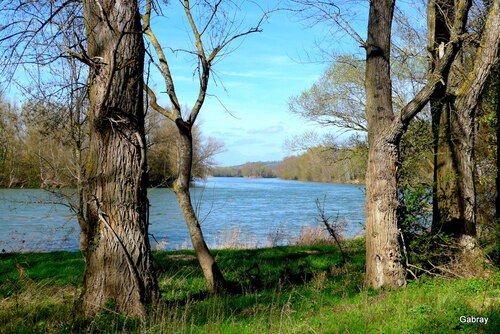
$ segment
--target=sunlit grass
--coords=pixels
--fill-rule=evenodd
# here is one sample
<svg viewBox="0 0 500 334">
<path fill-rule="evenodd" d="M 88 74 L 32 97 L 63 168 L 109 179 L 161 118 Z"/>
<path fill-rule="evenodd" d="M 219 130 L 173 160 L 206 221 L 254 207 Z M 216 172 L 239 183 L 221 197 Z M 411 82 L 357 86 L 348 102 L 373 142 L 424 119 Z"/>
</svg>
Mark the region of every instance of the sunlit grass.
<svg viewBox="0 0 500 334">
<path fill-rule="evenodd" d="M 228 280 L 232 282 L 234 292 L 213 296 L 207 293 L 203 276 L 192 251 L 154 252 L 163 302 L 152 309 L 151 316 L 145 323 L 115 314 L 112 303 L 94 320 L 81 320 L 73 310 L 81 293 L 84 262 L 81 253 L 58 252 L 52 253 L 0 254 L 0 332 L 11 333 L 128 332 L 163 333 L 406 333 L 500 333 L 499 303 L 500 299 L 500 274 L 494 274 L 487 278 L 454 280 L 435 278 L 425 278 L 417 282 L 411 282 L 405 289 L 373 291 L 364 287 L 364 247 L 362 239 L 344 243 L 350 261 L 341 267 L 340 253 L 335 246 L 291 246 L 259 249 L 225 250 L 213 251 Z M 487 325 L 475 323 L 469 324 L 460 322 L 460 316 L 489 317 Z"/>
</svg>

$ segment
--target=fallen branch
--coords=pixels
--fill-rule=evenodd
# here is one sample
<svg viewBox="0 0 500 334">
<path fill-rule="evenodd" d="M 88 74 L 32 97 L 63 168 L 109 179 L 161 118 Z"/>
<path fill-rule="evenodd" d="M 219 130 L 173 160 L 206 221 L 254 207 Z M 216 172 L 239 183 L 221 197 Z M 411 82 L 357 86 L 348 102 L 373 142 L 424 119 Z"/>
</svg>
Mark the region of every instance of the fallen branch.
<svg viewBox="0 0 500 334">
<path fill-rule="evenodd" d="M 460 278 L 465 278 L 465 277 L 458 274 L 448 269 L 441 266 L 437 266 L 431 263 L 430 260 L 427 260 L 428 263 L 434 268 L 441 271 Z"/>
</svg>

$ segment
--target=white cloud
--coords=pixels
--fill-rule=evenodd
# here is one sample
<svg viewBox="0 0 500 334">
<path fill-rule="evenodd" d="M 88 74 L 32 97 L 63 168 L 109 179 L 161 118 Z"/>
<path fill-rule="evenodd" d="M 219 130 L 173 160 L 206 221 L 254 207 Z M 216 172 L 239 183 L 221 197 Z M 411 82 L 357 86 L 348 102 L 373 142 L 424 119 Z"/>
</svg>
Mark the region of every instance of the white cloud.
<svg viewBox="0 0 500 334">
<path fill-rule="evenodd" d="M 250 129 L 246 132 L 249 134 L 271 134 L 283 132 L 285 130 L 283 126 L 281 125 L 273 125 L 275 126 L 270 126 L 263 128 L 254 129 Z"/>
</svg>

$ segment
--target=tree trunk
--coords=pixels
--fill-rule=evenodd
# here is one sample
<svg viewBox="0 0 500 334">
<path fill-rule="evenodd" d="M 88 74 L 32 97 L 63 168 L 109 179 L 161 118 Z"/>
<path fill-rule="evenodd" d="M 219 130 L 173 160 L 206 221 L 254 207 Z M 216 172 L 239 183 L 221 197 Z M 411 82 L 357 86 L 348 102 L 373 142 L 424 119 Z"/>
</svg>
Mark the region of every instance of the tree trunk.
<svg viewBox="0 0 500 334">
<path fill-rule="evenodd" d="M 154 274 L 148 235 L 148 215 L 146 151 L 144 129 L 143 82 L 144 47 L 137 0 L 102 0 L 98 2 L 88 0 L 83 2 L 89 57 L 93 65 L 90 72 L 89 111 L 88 115 L 90 138 L 88 159 L 86 165 L 86 218 L 89 228 L 89 245 L 86 256 L 86 268 L 84 277 L 83 310 L 86 316 L 92 317 L 103 308 L 113 306 L 113 310 L 131 316 L 145 317 L 146 305 L 157 300 L 159 293 L 156 278 Z"/>
<path fill-rule="evenodd" d="M 391 142 L 386 139 L 386 133 L 393 123 L 394 117 L 392 105 L 392 90 L 390 72 L 390 45 L 391 29 L 394 6 L 394 0 L 370 1 L 370 6 L 366 52 L 366 106 L 368 125 L 369 156 L 366 180 L 366 284 L 374 288 L 379 288 L 383 286 L 396 287 L 406 286 L 405 271 L 403 267 L 399 241 L 397 214 L 399 204 L 397 194 L 396 172 L 399 155 L 399 143 L 400 137 Z"/>
<path fill-rule="evenodd" d="M 495 103 L 496 101 L 496 195 L 495 200 L 496 208 L 495 215 L 497 227 L 500 226 L 500 142 L 499 144 L 500 138 L 500 82 L 499 84 L 500 78 L 500 74 L 497 74 L 497 80 L 499 80 L 496 85 L 498 89 Z M 500 73 L 500 67 L 497 71 Z"/>
<path fill-rule="evenodd" d="M 447 234 L 459 236 L 467 229 L 469 234 L 475 234 L 474 228 L 470 225 L 466 228 L 466 210 L 471 219 L 474 215 L 472 207 L 474 206 L 475 196 L 472 183 L 462 175 L 461 164 L 465 161 L 471 161 L 473 150 L 468 146 L 473 129 L 463 125 L 464 121 L 470 124 L 470 120 L 464 119 L 464 115 L 458 115 L 454 107 L 456 92 L 464 79 L 463 52 L 460 52 L 443 77 L 447 84 L 435 92 L 431 98 L 432 125 L 434 138 L 434 165 L 433 228 L 434 232 L 443 232 Z M 448 23 L 453 19 L 455 9 L 453 0 L 430 0 L 428 7 L 428 48 L 432 56 L 430 64 L 431 71 L 438 59 L 441 46 L 449 42 L 450 36 L 450 27 Z M 462 147 L 458 148 L 460 142 Z"/>
<path fill-rule="evenodd" d="M 179 166 L 178 171 L 179 175 L 174 184 L 174 190 L 190 234 L 192 244 L 207 282 L 209 292 L 217 292 L 226 287 L 226 282 L 211 253 L 204 239 L 201 227 L 191 201 L 189 186 L 191 181 L 191 175 L 193 155 L 192 130 L 192 126 L 178 118 L 176 123 L 180 136 L 180 140 L 178 149 L 179 155 Z"/>
<path fill-rule="evenodd" d="M 449 115 L 447 105 L 444 100 L 446 93 L 447 85 L 442 85 L 430 96 L 430 104 L 432 120 L 432 128 L 434 143 L 434 160 L 433 193 L 433 229 L 437 226 L 436 222 L 441 221 L 440 212 L 440 205 L 444 205 L 444 201 L 438 200 L 438 179 L 442 180 L 442 175 L 438 175 L 446 170 L 447 172 L 455 170 L 452 160 L 447 158 L 451 156 L 451 149 L 444 138 L 449 138 Z M 454 0 L 428 0 L 427 11 L 428 38 L 429 64 L 429 71 L 434 70 L 436 63 L 440 57 L 440 50 L 442 46 L 449 42 L 451 35 L 449 22 L 453 21 L 454 11 Z M 448 81 L 449 71 L 448 67 L 443 75 L 443 80 Z M 456 193 L 452 191 L 449 194 L 453 196 Z M 455 198 L 448 199 L 453 203 Z M 445 154 L 437 154 L 442 151 Z"/>
<path fill-rule="evenodd" d="M 472 247 L 471 238 L 475 238 L 476 232 L 476 203 L 474 145 L 475 124 L 474 115 L 455 108 L 455 103 L 450 101 L 442 104 L 441 109 L 434 114 L 436 139 L 435 150 L 435 185 L 436 189 L 433 222 L 433 231 L 442 232 L 455 237 L 463 246 Z"/>
<path fill-rule="evenodd" d="M 480 95 L 494 66 L 498 61 L 500 42 L 500 1 L 493 2 L 486 18 L 481 41 L 473 58 L 471 67 L 467 74 L 463 74 L 466 70 L 466 66 L 456 60 L 452 67 L 451 72 L 447 79 L 447 88 L 446 95 L 440 100 L 441 110 L 433 110 L 437 114 L 433 115 L 436 137 L 436 161 L 435 168 L 436 198 L 437 202 L 434 206 L 435 211 L 433 229 L 455 236 L 464 251 L 470 251 L 475 247 L 477 207 L 476 198 L 476 183 L 474 150 L 475 132 L 476 125 L 475 114 Z"/>
<path fill-rule="evenodd" d="M 74 204 L 74 208 L 80 228 L 80 242 L 79 247 L 82 252 L 88 248 L 89 228 L 85 218 L 84 185 L 84 163 L 83 132 L 81 119 L 84 113 L 83 108 L 83 101 L 86 96 L 78 90 L 79 79 L 78 72 L 79 69 L 76 65 L 76 59 L 70 58 L 68 61 L 70 72 L 70 83 L 71 88 L 70 97 L 68 108 L 70 113 L 69 118 L 69 130 L 72 143 L 72 157 L 75 162 L 76 166 L 74 173 L 76 180 L 76 204 Z"/>
</svg>

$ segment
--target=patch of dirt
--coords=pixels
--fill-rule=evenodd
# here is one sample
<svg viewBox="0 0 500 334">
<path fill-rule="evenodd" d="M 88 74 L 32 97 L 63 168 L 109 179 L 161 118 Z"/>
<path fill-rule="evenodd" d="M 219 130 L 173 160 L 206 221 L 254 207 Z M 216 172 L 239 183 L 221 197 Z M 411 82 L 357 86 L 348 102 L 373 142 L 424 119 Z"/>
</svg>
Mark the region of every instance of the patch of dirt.
<svg viewBox="0 0 500 334">
<path fill-rule="evenodd" d="M 193 255 L 185 254 L 174 254 L 172 255 L 168 255 L 168 258 L 173 260 L 180 261 L 187 261 L 194 260 L 197 258 Z"/>
<path fill-rule="evenodd" d="M 313 254 L 317 254 L 321 252 L 318 250 L 304 250 L 300 252 L 302 253 Z"/>
<path fill-rule="evenodd" d="M 249 316 L 254 315 L 260 312 L 263 312 L 267 309 L 263 308 L 246 308 L 248 309 L 244 309 L 237 313 L 237 315 L 242 316 Z"/>
</svg>

